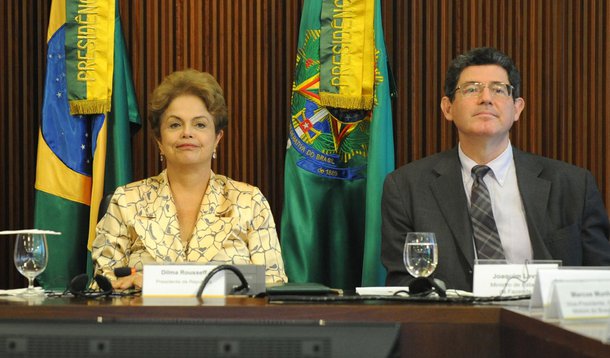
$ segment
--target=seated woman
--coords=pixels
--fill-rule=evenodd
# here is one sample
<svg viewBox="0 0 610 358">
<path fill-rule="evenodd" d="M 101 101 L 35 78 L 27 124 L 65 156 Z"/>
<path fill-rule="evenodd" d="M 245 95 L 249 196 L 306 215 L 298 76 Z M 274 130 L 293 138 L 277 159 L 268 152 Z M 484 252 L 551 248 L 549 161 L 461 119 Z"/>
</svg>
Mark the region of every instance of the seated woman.
<svg viewBox="0 0 610 358">
<path fill-rule="evenodd" d="M 98 223 L 92 249 L 92 256 L 97 274 L 102 274 L 110 279 L 114 288 L 119 289 L 142 286 L 142 273 L 116 279 L 112 269 L 119 267 L 130 267 L 140 271 L 145 263 L 183 262 L 245 264 L 266 265 L 266 283 L 287 282 L 273 216 L 267 201 L 258 188 L 214 173 L 211 169 L 212 160 L 216 158 L 216 149 L 227 125 L 227 109 L 221 87 L 210 74 L 192 70 L 173 72 L 153 91 L 151 102 L 151 124 L 166 169 L 156 176 L 120 187 L 114 193 L 105 216 Z"/>
</svg>

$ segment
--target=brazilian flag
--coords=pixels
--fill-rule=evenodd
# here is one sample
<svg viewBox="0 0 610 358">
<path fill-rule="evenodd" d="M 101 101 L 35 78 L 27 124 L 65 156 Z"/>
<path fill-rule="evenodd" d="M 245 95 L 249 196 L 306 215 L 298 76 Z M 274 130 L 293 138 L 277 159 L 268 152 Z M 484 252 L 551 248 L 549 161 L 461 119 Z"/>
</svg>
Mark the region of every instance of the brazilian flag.
<svg viewBox="0 0 610 358">
<path fill-rule="evenodd" d="M 78 39 L 69 38 L 66 23 L 67 9 L 78 7 L 79 0 L 54 0 L 51 7 L 47 44 L 47 67 L 45 81 L 45 90 L 39 135 L 36 174 L 35 216 L 34 221 L 36 228 L 58 231 L 63 235 L 48 237 L 49 259 L 47 268 L 37 279 L 45 289 L 64 291 L 73 276 L 86 271 L 89 254 L 87 247 L 93 238 L 100 200 L 107 193 L 111 193 L 116 186 L 132 181 L 131 158 L 131 135 L 139 126 L 141 122 L 138 112 L 118 11 L 114 12 L 117 0 L 105 0 L 109 19 L 112 23 L 109 42 L 113 50 L 112 54 L 97 54 L 101 56 L 107 55 L 113 61 L 104 69 L 112 71 L 111 112 L 70 115 L 66 52 L 66 41 L 73 43 Z M 87 22 L 85 14 L 79 18 Z"/>
</svg>

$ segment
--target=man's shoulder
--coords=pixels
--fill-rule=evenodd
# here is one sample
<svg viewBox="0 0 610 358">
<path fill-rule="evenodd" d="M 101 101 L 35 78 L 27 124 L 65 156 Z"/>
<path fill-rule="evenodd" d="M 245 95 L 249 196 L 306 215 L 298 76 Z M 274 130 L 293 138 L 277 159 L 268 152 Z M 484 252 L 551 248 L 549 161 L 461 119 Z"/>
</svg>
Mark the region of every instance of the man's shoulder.
<svg viewBox="0 0 610 358">
<path fill-rule="evenodd" d="M 440 165 L 451 163 L 453 164 L 458 163 L 459 165 L 459 157 L 457 156 L 457 152 L 455 148 L 430 155 L 417 160 L 412 161 L 403 165 L 389 175 L 401 177 L 404 176 L 418 176 L 427 173 L 431 173 Z"/>
<path fill-rule="evenodd" d="M 550 175 L 570 175 L 583 176 L 590 172 L 586 169 L 567 162 L 524 151 L 516 150 L 514 156 L 515 160 L 515 164 L 518 168 L 522 166 L 534 167 L 537 166 L 541 168 L 542 174 L 543 176 Z"/>
</svg>

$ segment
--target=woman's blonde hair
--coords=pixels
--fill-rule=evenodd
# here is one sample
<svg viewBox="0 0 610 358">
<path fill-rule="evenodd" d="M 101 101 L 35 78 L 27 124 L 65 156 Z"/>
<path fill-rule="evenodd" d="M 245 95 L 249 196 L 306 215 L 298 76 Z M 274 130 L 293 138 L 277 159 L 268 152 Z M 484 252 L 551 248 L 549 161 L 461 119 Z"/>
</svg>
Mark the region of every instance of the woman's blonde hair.
<svg viewBox="0 0 610 358">
<path fill-rule="evenodd" d="M 216 80 L 211 74 L 192 69 L 181 70 L 174 72 L 167 76 L 155 89 L 152 94 L 150 102 L 150 110 L 151 112 L 150 123 L 156 138 L 160 138 L 161 117 L 173 100 L 178 96 L 187 94 L 199 97 L 205 105 L 208 111 L 214 117 L 215 131 L 217 133 L 227 127 L 228 119 L 227 108 L 222 89 Z"/>
</svg>

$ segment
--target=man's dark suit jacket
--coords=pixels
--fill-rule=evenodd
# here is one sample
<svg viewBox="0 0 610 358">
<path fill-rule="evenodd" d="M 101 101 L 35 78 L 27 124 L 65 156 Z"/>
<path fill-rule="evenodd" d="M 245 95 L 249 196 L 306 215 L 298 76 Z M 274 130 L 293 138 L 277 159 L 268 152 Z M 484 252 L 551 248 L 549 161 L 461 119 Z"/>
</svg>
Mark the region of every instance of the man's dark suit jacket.
<svg viewBox="0 0 610 358">
<path fill-rule="evenodd" d="M 453 149 L 408 164 L 389 174 L 385 180 L 382 201 L 382 261 L 388 272 L 386 282 L 388 286 L 405 286 L 412 278 L 406 271 L 403 261 L 403 246 L 407 231 L 434 232 L 437 238 L 439 258 L 434 277 L 445 281 L 447 287 L 471 291 L 475 254 L 472 229 L 457 147 Z M 610 265 L 610 244 L 608 240 L 610 227 L 607 213 L 593 177 L 589 171 L 566 163 L 512 149 L 519 189 L 524 207 L 533 253 L 533 260 L 561 259 L 564 266 L 595 266 Z"/>
</svg>

